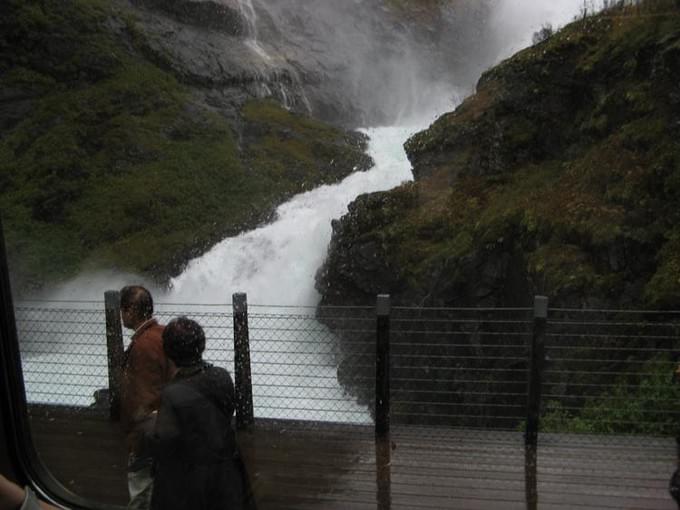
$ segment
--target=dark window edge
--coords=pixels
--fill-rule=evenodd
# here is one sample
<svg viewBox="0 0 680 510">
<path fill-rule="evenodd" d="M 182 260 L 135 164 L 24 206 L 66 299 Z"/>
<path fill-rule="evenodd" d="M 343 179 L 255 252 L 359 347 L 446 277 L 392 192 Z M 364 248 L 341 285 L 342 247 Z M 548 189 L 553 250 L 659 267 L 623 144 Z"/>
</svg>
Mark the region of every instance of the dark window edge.
<svg viewBox="0 0 680 510">
<path fill-rule="evenodd" d="M 0 216 L 0 417 L 4 434 L 2 438 L 12 472 L 20 483 L 28 485 L 43 499 L 54 505 L 73 509 L 118 510 L 125 508 L 115 505 L 108 505 L 89 500 L 69 491 L 55 478 L 39 458 L 31 433 L 15 319 L 2 220 Z"/>
</svg>

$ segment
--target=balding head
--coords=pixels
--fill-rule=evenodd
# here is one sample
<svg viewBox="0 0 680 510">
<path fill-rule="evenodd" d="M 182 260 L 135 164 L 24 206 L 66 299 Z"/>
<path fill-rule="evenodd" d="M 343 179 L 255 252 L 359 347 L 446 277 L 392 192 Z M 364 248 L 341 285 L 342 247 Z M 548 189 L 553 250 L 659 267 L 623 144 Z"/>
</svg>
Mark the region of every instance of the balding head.
<svg viewBox="0 0 680 510">
<path fill-rule="evenodd" d="M 124 327 L 131 329 L 136 329 L 139 325 L 152 317 L 153 313 L 153 300 L 150 293 L 145 287 L 137 285 L 125 286 L 120 292 L 120 306 Z"/>
</svg>

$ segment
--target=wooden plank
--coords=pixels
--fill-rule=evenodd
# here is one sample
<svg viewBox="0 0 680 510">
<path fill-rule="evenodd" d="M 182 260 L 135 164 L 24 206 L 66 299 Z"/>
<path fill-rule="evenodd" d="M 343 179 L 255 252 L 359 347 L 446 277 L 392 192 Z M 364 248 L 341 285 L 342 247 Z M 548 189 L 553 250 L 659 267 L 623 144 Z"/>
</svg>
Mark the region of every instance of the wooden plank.
<svg viewBox="0 0 680 510">
<path fill-rule="evenodd" d="M 253 430 L 239 433 L 239 442 L 260 510 L 309 509 L 375 509 L 377 495 L 375 441 L 373 427 L 364 426 L 257 419 Z M 491 508 L 526 509 L 524 441 L 521 433 L 403 426 L 393 425 L 391 433 L 389 474 L 390 509 Z M 666 510 L 677 509 L 667 492 L 667 481 L 675 466 L 675 445 L 672 439 L 618 436 L 540 435 L 538 444 L 537 477 L 538 508 L 543 510 L 620 508 Z M 97 501 L 124 505 L 127 500 L 124 441 L 117 425 L 109 421 L 105 411 L 83 410 L 79 412 L 64 408 L 36 406 L 31 409 L 31 422 L 38 451 L 55 476 L 74 492 Z"/>
<path fill-rule="evenodd" d="M 57 480 L 74 493 L 95 501 L 112 504 L 127 504 L 126 462 L 126 449 L 123 436 L 117 424 L 108 420 L 108 409 L 98 412 L 88 410 L 76 411 L 66 408 L 42 406 L 33 406 L 30 411 L 31 427 L 37 451 L 45 465 L 50 469 Z"/>
</svg>

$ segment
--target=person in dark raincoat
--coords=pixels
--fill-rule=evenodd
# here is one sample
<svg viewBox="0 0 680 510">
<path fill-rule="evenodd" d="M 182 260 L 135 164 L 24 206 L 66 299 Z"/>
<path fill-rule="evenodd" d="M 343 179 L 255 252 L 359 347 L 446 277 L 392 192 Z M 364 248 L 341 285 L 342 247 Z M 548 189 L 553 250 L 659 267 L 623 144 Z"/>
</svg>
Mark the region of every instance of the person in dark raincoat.
<svg viewBox="0 0 680 510">
<path fill-rule="evenodd" d="M 213 366 L 201 360 L 205 344 L 205 336 L 200 324 L 185 317 L 180 317 L 168 323 L 163 333 L 163 348 L 172 365 L 176 367 L 174 377 L 161 392 L 161 403 L 153 431 L 148 437 L 149 445 L 154 454 L 154 484 L 150 507 L 155 510 L 237 510 L 252 508 L 245 471 L 239 455 L 232 423 L 234 411 L 234 386 L 230 375 L 225 369 Z"/>
</svg>

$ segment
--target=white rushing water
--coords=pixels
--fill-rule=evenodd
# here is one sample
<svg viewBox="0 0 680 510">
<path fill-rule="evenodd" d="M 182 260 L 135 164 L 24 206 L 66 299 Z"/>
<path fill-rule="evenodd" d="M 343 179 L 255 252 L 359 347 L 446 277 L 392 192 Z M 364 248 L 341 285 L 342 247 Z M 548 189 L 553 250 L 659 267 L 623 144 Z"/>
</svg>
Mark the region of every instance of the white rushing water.
<svg viewBox="0 0 680 510">
<path fill-rule="evenodd" d="M 290 325 L 281 309 L 251 308 L 251 318 L 267 317 L 267 333 L 251 326 L 251 347 L 255 416 L 362 422 L 370 421 L 367 410 L 344 393 L 336 378 L 335 342 L 331 332 L 313 319 L 314 309 L 320 298 L 314 287 L 314 276 L 324 259 L 331 234 L 331 220 L 343 216 L 350 202 L 363 193 L 390 189 L 412 178 L 409 163 L 403 150 L 403 143 L 411 133 L 427 127 L 434 115 L 420 122 L 408 122 L 410 112 L 421 107 L 410 105 L 401 117 L 408 126 L 365 128 L 370 138 L 369 151 L 376 165 L 366 172 L 355 172 L 338 184 L 324 186 L 296 196 L 278 208 L 276 220 L 270 224 L 222 241 L 202 256 L 190 262 L 184 272 L 173 280 L 170 292 L 151 288 L 157 302 L 177 304 L 158 307 L 163 323 L 180 312 L 195 318 L 205 326 L 209 342 L 205 357 L 232 370 L 233 355 L 230 351 L 230 323 L 224 318 L 230 311 L 230 296 L 236 292 L 247 292 L 249 303 L 257 305 L 286 305 L 295 307 L 309 331 L 303 339 L 275 334 Z M 28 401 L 84 405 L 91 404 L 93 391 L 108 386 L 104 323 L 101 301 L 104 291 L 143 281 L 134 275 L 109 274 L 82 275 L 45 296 L 49 299 L 86 300 L 75 303 L 26 305 L 18 314 Z M 565 0 L 564 5 L 533 0 L 520 0 L 527 10 L 518 9 L 516 1 L 500 0 L 494 23 L 509 48 L 526 45 L 540 21 L 562 24 L 577 12 L 581 0 Z M 272 58 L 258 42 L 257 15 L 251 0 L 238 0 L 249 27 L 250 47 L 264 61 Z M 208 322 L 220 314 L 213 308 L 198 305 L 222 303 L 220 324 Z M 454 108 L 452 95 L 435 109 L 440 112 Z"/>
<path fill-rule="evenodd" d="M 315 307 L 321 298 L 314 287 L 316 272 L 323 262 L 331 236 L 331 220 L 345 214 L 349 203 L 362 193 L 390 189 L 413 177 L 402 145 L 409 135 L 425 126 L 383 127 L 363 130 L 370 137 L 369 152 L 376 164 L 367 171 L 353 173 L 338 184 L 321 186 L 311 191 L 297 195 L 277 209 L 277 219 L 270 224 L 222 241 L 205 254 L 189 263 L 185 271 L 172 281 L 172 289 L 166 297 L 168 301 L 187 303 L 202 302 L 223 302 L 234 292 L 246 292 L 250 303 L 285 305 L 296 307 Z M 352 422 L 366 422 L 371 420 L 367 410 L 345 394 L 337 380 L 335 354 L 337 344 L 332 332 L 314 319 L 312 308 L 296 331 L 283 335 L 278 332 L 290 329 L 290 317 L 280 310 L 257 307 L 250 315 L 251 331 L 251 354 L 253 375 L 253 396 L 256 416 Z M 267 316 L 266 330 L 257 327 L 258 317 Z"/>
<path fill-rule="evenodd" d="M 251 353 L 255 414 L 259 417 L 338 421 L 359 423 L 371 421 L 367 409 L 345 393 L 337 381 L 336 342 L 332 332 L 314 319 L 314 308 L 321 298 L 314 287 L 316 272 L 323 262 L 331 235 L 331 220 L 341 217 L 358 194 L 390 189 L 412 179 L 410 164 L 402 147 L 409 135 L 426 127 L 432 119 L 408 126 L 371 128 L 363 130 L 370 138 L 368 152 L 376 163 L 370 170 L 353 173 L 337 184 L 325 185 L 298 195 L 280 206 L 272 223 L 224 240 L 203 255 L 191 261 L 182 274 L 172 280 L 170 291 L 153 290 L 163 322 L 179 312 L 195 318 L 204 325 L 209 341 L 204 357 L 233 370 L 233 353 L 227 352 L 232 340 L 223 338 L 220 345 L 211 340 L 211 336 L 231 336 L 229 321 L 216 332 L 214 308 L 205 304 L 223 303 L 227 314 L 232 293 L 246 292 L 250 305 Z M 103 312 L 77 303 L 56 315 L 64 318 L 73 306 L 91 309 L 82 312 L 86 330 L 80 342 L 67 327 L 63 332 L 53 325 L 49 326 L 52 346 L 58 345 L 58 352 L 26 354 L 24 361 L 29 401 L 86 405 L 91 403 L 93 390 L 107 386 L 105 342 L 98 331 L 103 328 Z M 103 291 L 131 283 L 129 275 L 118 279 L 113 275 L 85 276 L 59 289 L 52 297 L 62 299 L 101 299 Z M 25 323 L 34 325 L 44 311 L 26 313 Z M 278 332 L 290 328 L 291 313 L 296 314 L 296 332 L 282 335 Z M 255 327 L 266 316 L 266 328 Z M 85 295 L 80 289 L 89 285 L 90 293 Z M 56 322 L 53 314 L 44 325 Z M 260 305 L 279 305 L 273 309 Z M 281 304 L 292 308 L 281 309 Z"/>
<path fill-rule="evenodd" d="M 267 52 L 261 45 L 259 41 L 259 37 L 257 25 L 257 13 L 251 0 L 238 0 L 239 8 L 243 17 L 246 21 L 248 25 L 248 37 L 246 44 L 260 57 L 264 60 L 267 61 L 271 60 L 271 56 Z"/>
<path fill-rule="evenodd" d="M 353 173 L 338 184 L 321 186 L 311 191 L 297 195 L 277 209 L 277 219 L 272 223 L 221 242 L 204 255 L 190 262 L 185 271 L 171 282 L 172 288 L 167 300 L 183 302 L 223 302 L 233 292 L 242 291 L 248 293 L 248 300 L 253 303 L 315 306 L 320 298 L 314 287 L 314 275 L 324 260 L 331 233 L 331 220 L 342 216 L 347 210 L 347 205 L 361 193 L 390 189 L 412 178 L 410 167 L 402 146 L 408 135 L 416 131 L 416 127 L 381 127 L 364 130 L 370 137 L 369 153 L 375 161 L 375 166 L 367 171 Z"/>
</svg>

